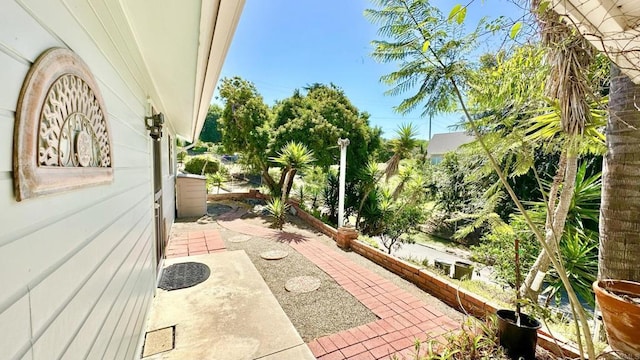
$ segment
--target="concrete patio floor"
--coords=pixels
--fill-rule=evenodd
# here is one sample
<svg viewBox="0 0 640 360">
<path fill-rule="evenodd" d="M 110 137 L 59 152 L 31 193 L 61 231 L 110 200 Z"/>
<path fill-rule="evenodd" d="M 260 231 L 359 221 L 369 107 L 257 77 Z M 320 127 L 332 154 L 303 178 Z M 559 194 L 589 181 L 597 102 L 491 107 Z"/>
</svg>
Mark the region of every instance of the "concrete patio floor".
<svg viewBox="0 0 640 360">
<path fill-rule="evenodd" d="M 312 340 L 304 350 L 311 350 L 312 354 L 296 354 L 286 358 L 283 352 L 272 359 L 300 359 L 315 358 L 323 360 L 342 359 L 391 359 L 394 354 L 401 360 L 404 355 L 408 359 L 412 356 L 416 339 L 423 341 L 430 339 L 443 340 L 443 335 L 459 328 L 459 322 L 385 278 L 351 260 L 339 249 L 326 241 L 319 241 L 317 234 L 303 232 L 291 234 L 261 226 L 241 218 L 246 213 L 245 209 L 239 208 L 218 217 L 217 221 L 205 226 L 195 223 L 175 223 L 167 250 L 167 264 L 179 261 L 202 259 L 221 259 L 230 252 L 224 252 L 224 240 L 221 233 L 236 233 L 288 243 L 290 247 L 301 254 L 323 271 L 378 317 L 377 321 Z M 238 344 L 230 334 L 224 334 L 232 327 L 217 327 L 222 333 L 200 332 L 193 333 L 210 347 L 214 342 L 219 352 L 226 353 L 223 357 L 208 356 L 186 357 L 170 357 L 170 351 L 152 359 L 185 359 L 189 358 L 210 359 L 254 359 L 248 355 L 241 355 L 242 345 L 249 348 L 246 343 Z M 233 321 L 237 322 L 244 317 L 243 312 L 252 310 L 242 306 L 231 307 L 227 310 L 234 314 Z M 267 305 L 254 304 L 253 308 L 274 307 L 265 312 L 283 312 L 275 298 Z M 219 308 L 221 299 L 209 296 L 203 304 L 210 304 L 204 307 Z M 151 318 L 148 329 L 167 327 L 170 321 L 162 323 Z M 217 319 L 223 315 L 210 312 L 208 326 L 216 327 Z M 216 268 L 221 273 L 238 271 L 233 266 Z M 263 281 L 250 285 L 270 291 Z M 286 343 L 301 351 L 300 343 Z M 175 304 L 179 304 L 184 300 L 174 299 Z M 335 311 L 348 311 L 337 306 Z M 190 291 L 197 292 L 197 285 Z M 222 285 L 217 281 L 213 287 Z M 215 266 L 214 261 L 212 269 L 212 278 Z M 157 298 L 167 295 L 160 293 Z M 153 315 L 157 312 L 154 304 Z M 178 340 L 174 351 L 178 350 Z"/>
<path fill-rule="evenodd" d="M 298 360 L 315 359 L 244 251 L 219 251 L 215 253 L 168 259 L 165 266 L 188 261 L 206 264 L 211 271 L 208 280 L 189 288 L 170 291 L 158 289 L 148 320 L 147 331 L 175 326 L 175 349 L 146 357 L 143 359 L 195 359 L 230 360 L 269 359 Z"/>
</svg>

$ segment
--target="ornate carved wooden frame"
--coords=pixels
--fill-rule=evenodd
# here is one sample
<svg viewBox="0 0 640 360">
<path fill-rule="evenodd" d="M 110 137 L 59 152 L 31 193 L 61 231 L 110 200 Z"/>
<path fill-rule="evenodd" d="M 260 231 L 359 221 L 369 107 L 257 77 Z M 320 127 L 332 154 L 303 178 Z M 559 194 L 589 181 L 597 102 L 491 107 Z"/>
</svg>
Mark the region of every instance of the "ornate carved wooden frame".
<svg viewBox="0 0 640 360">
<path fill-rule="evenodd" d="M 40 55 L 31 68 L 24 81 L 17 106 L 14 136 L 13 170 L 15 196 L 18 201 L 38 196 L 94 185 L 109 183 L 113 180 L 113 163 L 110 131 L 103 99 L 96 82 L 87 65 L 71 50 L 60 48 L 52 48 Z"/>
</svg>

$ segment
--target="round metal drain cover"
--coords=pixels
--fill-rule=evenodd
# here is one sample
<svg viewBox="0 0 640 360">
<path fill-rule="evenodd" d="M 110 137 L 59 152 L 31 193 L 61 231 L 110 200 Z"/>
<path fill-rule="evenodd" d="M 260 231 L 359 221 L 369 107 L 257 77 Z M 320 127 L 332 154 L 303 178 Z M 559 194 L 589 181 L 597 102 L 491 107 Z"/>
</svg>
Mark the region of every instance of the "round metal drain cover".
<svg viewBox="0 0 640 360">
<path fill-rule="evenodd" d="M 304 293 L 314 291 L 318 289 L 320 285 L 320 279 L 310 276 L 302 276 L 300 277 L 296 277 L 288 280 L 285 284 L 285 289 L 290 292 L 299 293 Z"/>
<path fill-rule="evenodd" d="M 163 274 L 159 283 L 158 287 L 168 291 L 191 287 L 207 280 L 210 275 L 210 270 L 208 266 L 204 264 L 195 262 L 186 262 L 172 265 L 164 269 Z"/>
<path fill-rule="evenodd" d="M 260 255 L 263 259 L 270 260 L 278 260 L 288 256 L 288 252 L 280 250 L 270 250 L 272 251 L 267 251 L 260 254 Z"/>
<path fill-rule="evenodd" d="M 245 235 L 235 235 L 237 236 L 230 237 L 228 240 L 229 242 L 234 243 L 240 243 L 245 242 L 251 239 L 251 236 Z"/>
<path fill-rule="evenodd" d="M 232 207 L 227 205 L 221 204 L 213 204 L 207 206 L 207 211 L 208 215 L 213 216 L 217 216 L 228 212 L 232 210 Z"/>
</svg>

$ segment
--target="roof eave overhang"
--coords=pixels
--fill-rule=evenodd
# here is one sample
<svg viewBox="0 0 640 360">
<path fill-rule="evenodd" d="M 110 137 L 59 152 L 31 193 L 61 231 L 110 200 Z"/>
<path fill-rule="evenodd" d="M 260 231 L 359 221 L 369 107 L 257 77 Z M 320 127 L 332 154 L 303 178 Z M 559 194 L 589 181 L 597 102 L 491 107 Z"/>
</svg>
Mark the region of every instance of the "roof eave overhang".
<svg viewBox="0 0 640 360">
<path fill-rule="evenodd" d="M 197 139 L 203 126 L 220 73 L 243 9 L 245 0 L 222 0 L 215 4 L 210 1 L 203 1 L 200 22 L 200 30 L 194 98 L 193 111 L 194 116 L 191 120 L 190 134 L 178 134 L 190 141 Z"/>
<path fill-rule="evenodd" d="M 620 0 L 553 0 L 552 4 L 557 13 L 568 18 L 570 22 L 574 24 L 585 37 L 589 41 L 599 50 L 606 54 L 620 69 L 636 83 L 640 83 L 640 31 L 639 26 L 640 18 L 634 18 L 635 21 L 628 21 L 629 14 L 619 10 L 624 6 L 632 6 L 632 1 Z"/>
</svg>

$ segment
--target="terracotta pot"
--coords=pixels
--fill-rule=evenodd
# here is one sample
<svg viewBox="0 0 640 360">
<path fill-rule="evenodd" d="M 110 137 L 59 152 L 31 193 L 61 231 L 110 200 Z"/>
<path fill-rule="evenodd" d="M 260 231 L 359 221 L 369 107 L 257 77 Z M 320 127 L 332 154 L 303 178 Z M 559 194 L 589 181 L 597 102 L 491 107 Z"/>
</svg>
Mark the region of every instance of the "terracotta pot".
<svg viewBox="0 0 640 360">
<path fill-rule="evenodd" d="M 640 304 L 631 302 L 623 297 L 630 297 L 640 299 L 640 283 L 629 281 L 607 279 L 594 282 L 593 287 L 600 310 L 601 311 L 609 344 L 613 350 L 619 351 L 636 358 L 640 358 Z"/>
</svg>

